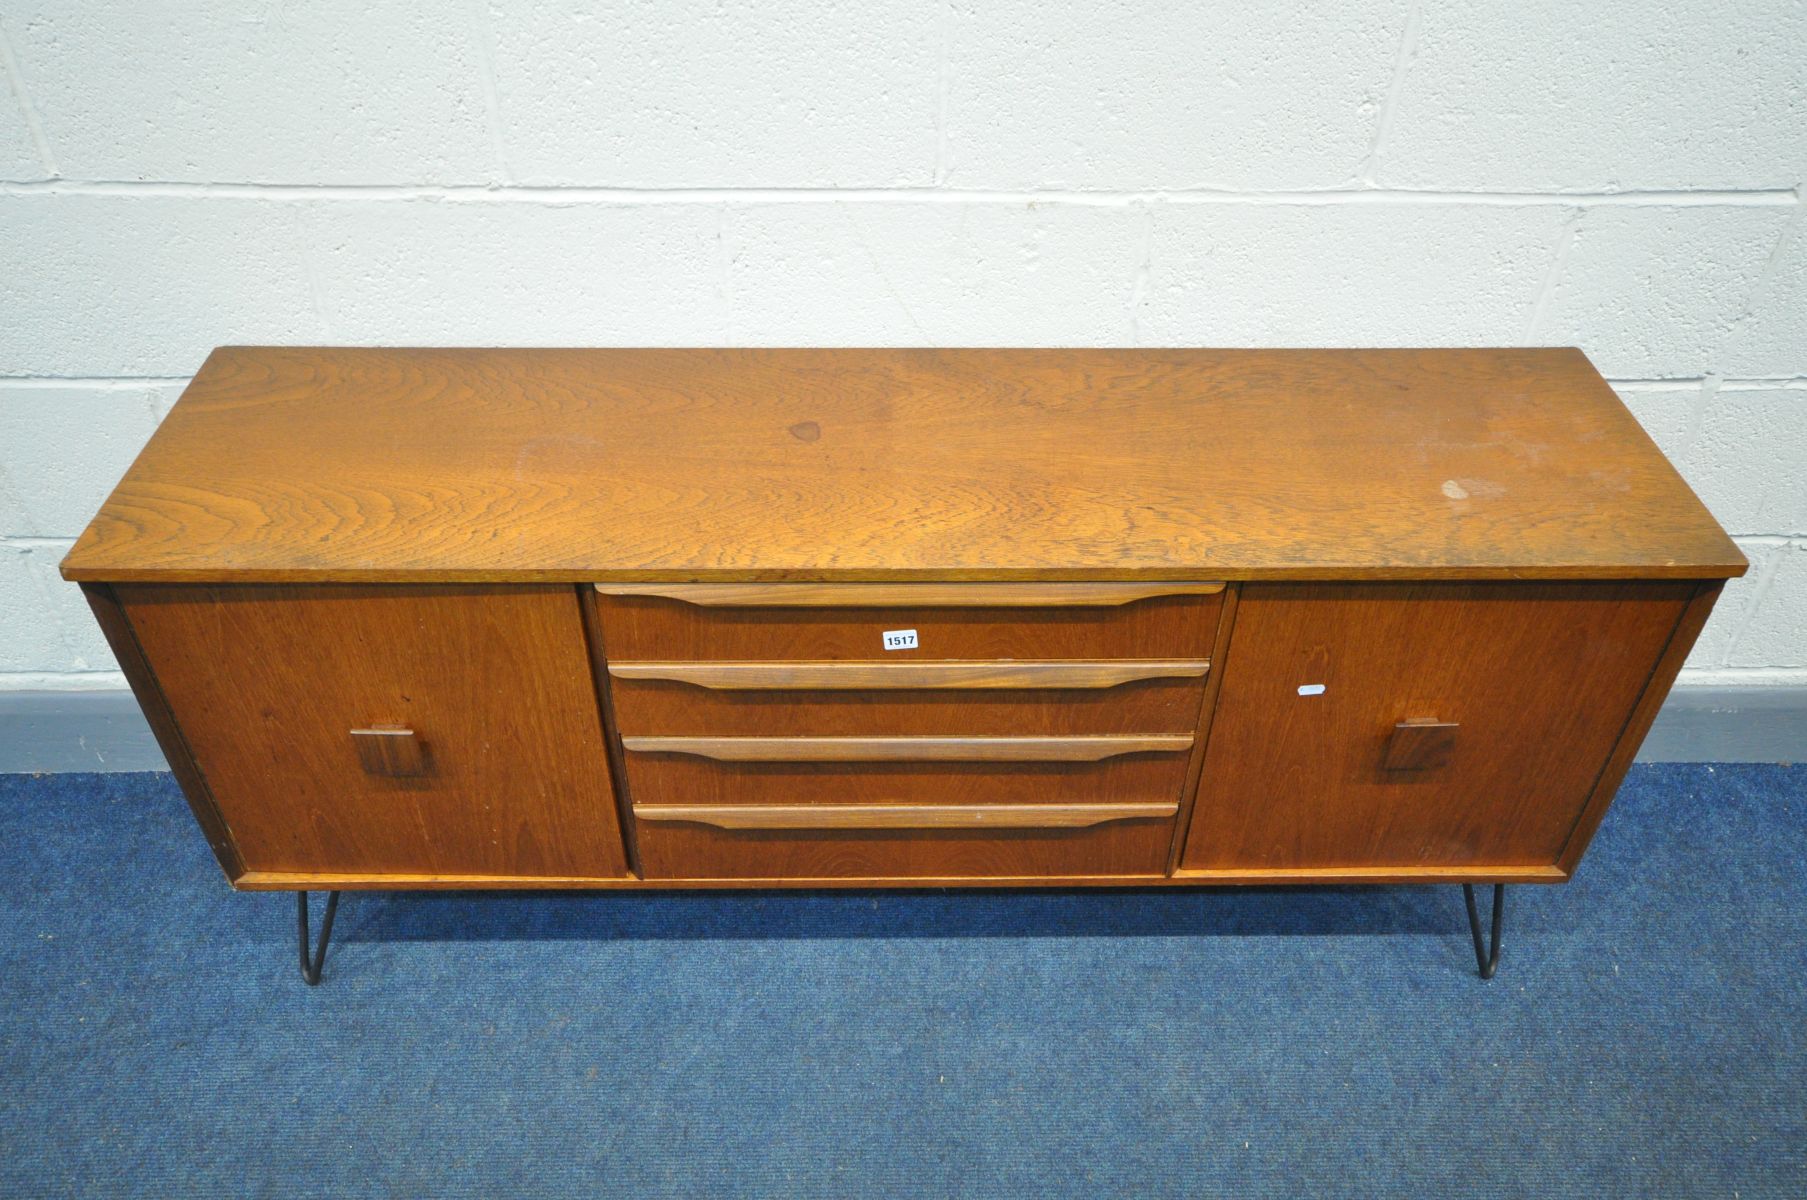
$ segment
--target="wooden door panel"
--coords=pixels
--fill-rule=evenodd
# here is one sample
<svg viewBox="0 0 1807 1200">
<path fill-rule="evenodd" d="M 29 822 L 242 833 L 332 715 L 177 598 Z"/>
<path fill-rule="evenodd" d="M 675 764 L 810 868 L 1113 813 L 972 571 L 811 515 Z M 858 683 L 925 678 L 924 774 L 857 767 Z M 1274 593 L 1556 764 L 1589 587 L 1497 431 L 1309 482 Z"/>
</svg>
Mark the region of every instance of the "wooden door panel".
<svg viewBox="0 0 1807 1200">
<path fill-rule="evenodd" d="M 1693 584 L 1424 584 L 1249 584 L 1243 590 L 1222 681 L 1181 867 L 1185 870 L 1367 866 L 1555 865 L 1693 591 Z"/>
<path fill-rule="evenodd" d="M 557 586 L 120 586 L 130 623 L 250 871 L 601 877 L 627 874 L 592 673 L 575 591 Z"/>
</svg>

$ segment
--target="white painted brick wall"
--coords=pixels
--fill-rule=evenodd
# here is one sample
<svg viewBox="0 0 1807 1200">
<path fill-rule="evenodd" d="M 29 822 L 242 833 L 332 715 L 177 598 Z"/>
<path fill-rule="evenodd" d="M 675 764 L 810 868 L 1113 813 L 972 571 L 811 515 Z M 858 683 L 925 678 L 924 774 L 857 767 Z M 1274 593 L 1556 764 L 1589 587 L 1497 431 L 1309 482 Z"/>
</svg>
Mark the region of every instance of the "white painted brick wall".
<svg viewBox="0 0 1807 1200">
<path fill-rule="evenodd" d="M 1710 373 L 1799 203 L 1796 196 L 1788 207 L 1607 207 L 1583 213 L 1571 231 L 1535 341 L 1587 346 L 1600 370 L 1610 377 L 1693 377 Z"/>
<path fill-rule="evenodd" d="M 9 3 L 1 7 L 28 98 L 36 108 L 61 175 L 79 179 L 364 184 L 386 182 L 471 183 L 489 180 L 493 157 L 482 90 L 472 86 L 481 60 L 467 20 L 440 5 L 402 0 L 312 0 L 304 5 L 218 0 Z"/>
<path fill-rule="evenodd" d="M 1135 215 L 1123 207 L 962 203 L 784 204 L 736 205 L 727 214 L 725 257 L 732 341 L 750 344 L 869 345 L 873 344 L 1066 345 L 1121 344 L 1131 339 L 1131 302 L 1141 237 Z"/>
<path fill-rule="evenodd" d="M 947 37 L 946 100 L 940 180 L 958 187 L 1155 189 L 1328 187 L 1354 181 L 1364 167 L 1407 19 L 1406 0 L 1356 0 L 1311 6 L 1309 14 L 1286 4 L 1216 4 L 1177 0 L 1148 3 L 1049 3 L 1045 0 L 956 0 Z"/>
<path fill-rule="evenodd" d="M 1147 343 L 1163 345 L 1482 345 L 1523 341 L 1550 269 L 1551 247 L 1560 235 L 1563 211 L 1552 206 L 1497 206 L 1455 203 L 1347 204 L 1166 204 L 1153 214 L 1148 287 L 1140 305 L 1140 329 Z"/>
<path fill-rule="evenodd" d="M 815 0 L 727 0 L 721 4 L 641 0 L 607 5 L 501 0 L 489 4 L 480 31 L 492 48 L 501 158 L 514 182 L 675 188 L 924 186 L 930 182 L 936 143 L 937 77 L 943 22 L 933 3 L 825 3 Z"/>
<path fill-rule="evenodd" d="M 580 205 L 451 203 L 428 200 L 381 202 L 352 201 L 304 205 L 300 227 L 327 341 L 386 344 L 706 344 L 718 338 L 725 314 L 720 292 L 717 205 L 593 204 Z"/>
<path fill-rule="evenodd" d="M 30 384 L 0 388 L 0 528 L 15 536 L 57 537 L 79 532 L 149 438 L 167 408 L 166 390 L 138 383 L 77 385 Z"/>
<path fill-rule="evenodd" d="M 1729 640 L 1726 661 L 1732 668 L 1807 668 L 1807 607 L 1798 599 L 1807 592 L 1807 545 L 1797 542 L 1775 547 L 1770 556 L 1749 618 Z M 1771 597 L 1787 597 L 1780 603 L 1770 603 Z"/>
<path fill-rule="evenodd" d="M 54 565 L 210 347 L 220 343 L 1292 345 L 1580 344 L 1752 558 L 1752 573 L 1730 586 L 1683 679 L 1807 685 L 1807 9 L 1799 0 L 1636 0 L 1576 14 L 1573 5 L 1373 0 L 1256 6 L 1125 0 L 1088 5 L 1005 0 L 554 3 L 319 0 L 312 4 L 0 0 L 0 688 L 121 686 L 89 614 Z"/>
<path fill-rule="evenodd" d="M 1792 470 L 1768 470 L 1763 467 L 1793 448 L 1807 447 L 1807 391 L 1783 389 L 1748 390 L 1720 385 L 1710 404 L 1702 405 L 1698 433 L 1683 451 L 1679 462 L 1700 496 L 1726 527 L 1747 533 L 1797 533 L 1807 529 L 1807 471 L 1797 459 Z"/>
<path fill-rule="evenodd" d="M 1807 8 L 1797 0 L 1632 0 L 1581 7 L 1567 0 L 1440 0 L 1422 5 L 1422 29 L 1410 54 L 1380 177 L 1388 186 L 1549 191 L 1697 188 L 1795 188 L 1807 148 L 1806 64 Z"/>
<path fill-rule="evenodd" d="M 52 193 L 0 194 L 0 313 L 0 373 L 31 378 L 169 377 L 192 373 L 213 346 L 227 342 L 317 342 L 326 336 L 308 279 L 310 256 L 298 207 L 269 201 L 130 194 Z"/>
<path fill-rule="evenodd" d="M 1798 377 L 1802 371 L 1803 347 L 1807 347 L 1807 213 L 1799 203 L 1790 229 L 1774 253 L 1764 276 L 1747 302 L 1723 355 L 1721 370 L 1726 376 Z M 1807 85 L 1799 93 L 1807 97 Z M 1807 148 L 1800 157 L 1807 158 Z"/>
<path fill-rule="evenodd" d="M 36 688 L 78 686 L 84 683 L 118 686 L 113 659 L 79 590 L 61 582 L 56 567 L 74 539 L 10 539 L 0 546 L 0 677 L 14 686 Z"/>
<path fill-rule="evenodd" d="M 0 91 L 0 181 L 37 180 L 47 177 L 48 171 L 33 142 L 21 102 L 11 90 Z"/>
</svg>

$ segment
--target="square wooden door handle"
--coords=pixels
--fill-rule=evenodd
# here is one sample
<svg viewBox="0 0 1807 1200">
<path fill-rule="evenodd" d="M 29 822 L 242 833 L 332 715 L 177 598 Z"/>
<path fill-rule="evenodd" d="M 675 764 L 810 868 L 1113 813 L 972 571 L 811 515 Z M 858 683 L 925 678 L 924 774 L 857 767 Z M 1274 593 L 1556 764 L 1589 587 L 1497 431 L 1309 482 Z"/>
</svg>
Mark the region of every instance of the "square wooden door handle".
<svg viewBox="0 0 1807 1200">
<path fill-rule="evenodd" d="M 1409 718 L 1396 724 L 1387 746 L 1384 768 L 1390 771 L 1418 771 L 1435 769 L 1446 765 L 1454 749 L 1456 732 L 1460 723 L 1444 722 L 1432 718 Z"/>
<path fill-rule="evenodd" d="M 411 728 L 395 725 L 379 725 L 349 730 L 364 770 L 373 775 L 395 777 L 411 777 L 426 774 L 427 764 L 424 744 Z"/>
</svg>

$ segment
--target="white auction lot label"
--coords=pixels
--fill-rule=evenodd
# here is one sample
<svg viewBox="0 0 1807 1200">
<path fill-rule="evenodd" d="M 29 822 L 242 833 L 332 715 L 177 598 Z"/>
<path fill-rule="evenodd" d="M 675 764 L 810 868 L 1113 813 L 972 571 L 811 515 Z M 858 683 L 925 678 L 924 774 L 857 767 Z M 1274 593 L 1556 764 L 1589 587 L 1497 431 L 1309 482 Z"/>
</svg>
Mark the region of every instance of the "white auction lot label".
<svg viewBox="0 0 1807 1200">
<path fill-rule="evenodd" d="M 916 629 L 907 629 L 903 630 L 884 631 L 882 637 L 884 649 L 888 651 L 918 648 L 918 634 Z"/>
</svg>

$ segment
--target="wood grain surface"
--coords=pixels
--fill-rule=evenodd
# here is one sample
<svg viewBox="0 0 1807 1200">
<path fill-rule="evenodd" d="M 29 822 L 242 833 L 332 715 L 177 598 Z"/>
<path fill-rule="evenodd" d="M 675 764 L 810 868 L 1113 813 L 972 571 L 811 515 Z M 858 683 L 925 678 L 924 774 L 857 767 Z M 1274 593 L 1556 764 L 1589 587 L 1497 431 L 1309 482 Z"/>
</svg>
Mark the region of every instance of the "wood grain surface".
<svg viewBox="0 0 1807 1200">
<path fill-rule="evenodd" d="M 1459 724 L 1426 718 L 1409 718 L 1396 725 L 1383 757 L 1382 769 L 1390 771 L 1407 771 L 1436 769 L 1446 766 L 1453 752 Z"/>
<path fill-rule="evenodd" d="M 641 821 L 683 821 L 726 829 L 857 829 L 998 828 L 1081 828 L 1123 820 L 1173 817 L 1177 810 L 1177 802 L 1103 804 L 1036 804 L 983 806 L 850 804 L 805 806 L 705 805 L 637 805 L 632 812 Z"/>
<path fill-rule="evenodd" d="M 1224 583 L 919 583 L 593 584 L 598 594 L 669 599 L 703 607 L 854 608 L 915 608 L 934 606 L 990 608 L 1059 607 L 1111 607 L 1159 597 L 1214 594 L 1224 591 Z"/>
<path fill-rule="evenodd" d="M 119 598 L 246 868 L 258 871 L 598 876 L 627 874 L 603 734 L 574 588 L 533 586 L 408 587 L 131 585 L 118 588 Z M 415 733 L 423 751 L 423 774 L 397 777 L 369 774 L 351 730 L 401 726 Z"/>
<path fill-rule="evenodd" d="M 1188 766 L 1168 855 L 1167 870 L 1171 874 L 1178 865 L 1197 792 L 1199 777 L 1213 722 L 1221 683 L 1221 672 L 1214 670 L 1207 674 L 1202 691 L 1193 749 Z M 1225 660 L 1231 643 L 1235 617 L 1243 584 L 1239 583 L 1226 588 L 1211 648 L 1211 660 L 1214 665 Z"/>
<path fill-rule="evenodd" d="M 1697 588 L 1691 584 L 1426 584 L 1346 585 L 1245 584 L 1241 595 L 1184 853 L 1183 868 L 1255 871 L 1297 868 L 1543 866 L 1564 870 L 1563 850 Z M 1429 715 L 1458 726 L 1444 762 L 1419 770 L 1387 770 L 1386 757 L 1399 721 Z"/>
<path fill-rule="evenodd" d="M 1558 864 L 1565 875 L 1574 872 L 1651 727 L 1659 711 L 1723 590 L 1722 581 L 1704 581 L 1692 595 L 1603 769 L 1569 837 Z"/>
<path fill-rule="evenodd" d="M 794 736 L 760 737 L 680 736 L 623 736 L 623 748 L 631 753 L 681 754 L 727 762 L 1093 762 L 1136 753 L 1182 753 L 1192 748 L 1191 734 L 1151 735 L 1057 736 Z"/>
<path fill-rule="evenodd" d="M 861 880 L 1011 877 L 1026 882 L 1066 875 L 1127 879 L 1160 879 L 1173 819 L 1122 820 L 1084 828 L 1009 828 L 900 830 L 720 829 L 689 823 L 648 822 L 641 827 L 642 860 L 647 878 Z"/>
<path fill-rule="evenodd" d="M 64 562 L 81 581 L 228 875 L 245 887 L 616 886 L 1561 880 L 1573 869 L 1718 592 L 1745 560 L 1577 350 L 397 350 L 229 348 L 216 351 Z"/>
<path fill-rule="evenodd" d="M 426 747 L 416 732 L 404 727 L 380 727 L 368 729 L 351 729 L 349 734 L 364 769 L 369 774 L 395 777 L 411 777 L 425 775 L 429 769 Z"/>
<path fill-rule="evenodd" d="M 969 661 L 868 663 L 830 662 L 645 662 L 612 664 L 607 670 L 618 679 L 670 681 L 718 691 L 950 689 L 959 690 L 1032 689 L 1106 689 L 1137 681 L 1205 676 L 1209 660 L 1126 660 L 973 662 Z"/>
<path fill-rule="evenodd" d="M 1745 560 L 1581 353 L 1571 349 L 1421 350 L 504 350 L 236 348 L 216 350 L 63 563 L 66 578 L 103 581 L 788 581 L 1723 577 L 1743 573 Z"/>
<path fill-rule="evenodd" d="M 403 873 L 387 874 L 289 871 L 248 871 L 238 877 L 234 886 L 249 891 L 346 889 L 363 891 L 380 890 L 536 889 L 559 890 L 668 891 L 702 887 L 725 890 L 837 888 L 914 889 L 937 887 L 996 889 L 1031 887 L 1111 888 L 1131 884 L 1137 887 L 1236 886 L 1493 882 L 1549 884 L 1565 882 L 1567 874 L 1551 866 L 1489 867 L 1430 868 L 1366 868 L 1352 867 L 1193 871 L 1167 875 L 1105 875 L 1079 870 L 1040 875 L 957 875 L 786 877 L 747 875 L 703 879 L 675 875 L 644 879 L 586 876 L 513 876 Z"/>
<path fill-rule="evenodd" d="M 596 600 L 612 664 L 646 661 L 734 662 L 833 661 L 900 663 L 954 660 L 981 662 L 1010 660 L 1205 659 L 1224 596 L 1213 594 L 1156 597 L 1108 607 L 1018 607 L 923 605 L 903 607 L 700 607 L 661 597 L 598 594 Z M 916 650 L 885 650 L 884 633 L 910 629 L 919 636 Z"/>
<path fill-rule="evenodd" d="M 797 806 L 852 804 L 935 804 L 974 807 L 1010 804 L 1178 803 L 1186 780 L 1187 756 L 1176 753 L 1135 754 L 1093 762 L 959 762 L 883 761 L 823 762 L 721 761 L 692 755 L 626 754 L 625 773 L 633 804 L 661 806 L 675 804 Z"/>
<path fill-rule="evenodd" d="M 736 736 L 1028 735 L 1035 736 L 1152 734 L 1191 734 L 1196 726 L 1203 690 L 1201 679 L 1154 679 L 1105 688 L 1011 690 L 710 690 L 664 681 L 614 678 L 611 688 L 617 730 L 623 735 Z"/>
<path fill-rule="evenodd" d="M 229 829 L 158 681 L 113 587 L 84 583 L 83 592 L 120 667 L 139 704 L 176 781 L 227 878 L 236 884 L 246 869 Z"/>
</svg>

